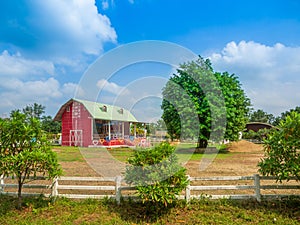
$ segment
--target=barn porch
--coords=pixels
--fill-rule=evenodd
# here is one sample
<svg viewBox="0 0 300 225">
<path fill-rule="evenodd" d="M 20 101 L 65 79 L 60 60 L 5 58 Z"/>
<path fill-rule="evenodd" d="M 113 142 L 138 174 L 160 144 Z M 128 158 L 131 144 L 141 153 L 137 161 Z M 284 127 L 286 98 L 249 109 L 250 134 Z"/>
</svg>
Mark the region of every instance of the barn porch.
<svg viewBox="0 0 300 225">
<path fill-rule="evenodd" d="M 145 130 L 142 135 L 137 134 L 137 124 L 139 124 L 135 122 L 113 121 L 109 121 L 105 120 L 95 119 L 93 125 L 93 140 L 92 144 L 87 147 L 104 147 L 109 146 L 113 147 L 132 146 L 140 145 L 141 146 L 147 146 L 146 134 Z"/>
</svg>

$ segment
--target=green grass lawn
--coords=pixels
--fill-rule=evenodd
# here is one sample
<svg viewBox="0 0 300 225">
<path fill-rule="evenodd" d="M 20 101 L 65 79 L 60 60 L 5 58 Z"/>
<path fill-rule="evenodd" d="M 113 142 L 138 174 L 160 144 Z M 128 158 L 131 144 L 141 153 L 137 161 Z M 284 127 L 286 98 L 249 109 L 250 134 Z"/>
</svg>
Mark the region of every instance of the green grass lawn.
<svg viewBox="0 0 300 225">
<path fill-rule="evenodd" d="M 245 224 L 299 224 L 300 220 L 300 201 L 295 199 L 293 200 L 265 202 L 259 203 L 251 201 L 207 200 L 206 199 L 194 201 L 187 205 L 182 201 L 178 203 L 174 207 L 164 211 L 148 211 L 143 204 L 127 201 L 118 205 L 112 200 L 93 200 L 89 199 L 83 200 L 58 199 L 55 203 L 51 203 L 47 200 L 43 199 L 25 199 L 23 209 L 20 211 L 15 209 L 15 198 L 0 196 L 0 224 L 14 225 L 23 224 L 105 224 L 173 224 Z"/>
<path fill-rule="evenodd" d="M 85 161 L 78 147 L 60 146 L 56 146 L 52 148 L 54 149 L 54 150 L 57 154 L 59 162 L 75 162 L 73 161 L 83 162 Z"/>
<path fill-rule="evenodd" d="M 55 146 L 54 148 L 58 155 L 58 160 L 61 162 L 75 162 L 73 161 L 83 162 L 85 161 L 80 151 L 107 151 L 115 158 L 123 162 L 126 162 L 128 158 L 132 155 L 135 150 L 130 148 L 112 148 L 108 149 L 102 148 L 83 148 L 63 146 Z M 183 143 L 176 147 L 176 154 L 178 157 L 180 162 L 185 162 L 189 160 L 195 160 L 199 161 L 203 158 L 209 158 L 224 159 L 233 155 L 235 153 L 230 153 L 226 151 L 222 150 L 215 154 L 203 153 L 194 153 L 195 149 L 195 144 L 187 144 Z"/>
</svg>

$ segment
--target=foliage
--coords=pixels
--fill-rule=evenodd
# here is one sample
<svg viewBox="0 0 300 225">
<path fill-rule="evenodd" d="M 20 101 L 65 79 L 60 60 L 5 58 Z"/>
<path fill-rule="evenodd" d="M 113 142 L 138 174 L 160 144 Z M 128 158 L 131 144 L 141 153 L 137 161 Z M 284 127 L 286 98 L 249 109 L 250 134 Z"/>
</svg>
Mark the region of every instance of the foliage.
<svg viewBox="0 0 300 225">
<path fill-rule="evenodd" d="M 243 139 L 253 139 L 261 142 L 262 141 L 266 138 L 267 138 L 268 135 L 273 132 L 273 129 L 268 129 L 264 128 L 262 129 L 261 129 L 256 132 L 252 130 L 250 130 L 247 132 L 243 132 L 243 136 L 242 134 Z"/>
<path fill-rule="evenodd" d="M 214 73 L 218 81 L 222 91 L 224 97 L 226 109 L 226 130 L 224 138 L 231 141 L 237 141 L 239 138 L 239 134 L 245 127 L 247 120 L 246 115 L 249 113 L 250 99 L 246 97 L 244 90 L 242 88 L 237 76 L 233 74 L 229 74 L 227 71 L 223 73 Z"/>
<path fill-rule="evenodd" d="M 29 117 L 25 114 L 18 111 L 13 111 L 9 119 L 0 119 L 0 175 L 8 176 L 12 176 L 16 178 L 18 182 L 18 194 L 19 200 L 18 207 L 21 207 L 21 195 L 23 184 L 29 181 L 30 176 L 36 177 L 38 175 L 45 175 L 50 179 L 60 174 L 61 170 L 57 160 L 56 154 L 52 151 L 42 130 L 39 120 L 33 117 Z"/>
<path fill-rule="evenodd" d="M 286 118 L 285 120 L 280 122 L 279 127 L 279 131 L 275 130 L 265 139 L 264 143 L 265 157 L 258 165 L 260 167 L 259 171 L 264 175 L 276 176 L 279 181 L 285 180 L 289 180 L 289 176 L 295 176 L 299 182 L 300 178 L 300 118 L 300 114 L 295 112 L 291 112 Z"/>
<path fill-rule="evenodd" d="M 42 118 L 42 114 L 46 113 L 45 112 L 45 109 L 46 107 L 40 104 L 36 103 L 32 104 L 34 105 L 28 105 L 22 110 L 23 112 L 27 117 L 36 118 L 40 120 Z"/>
<path fill-rule="evenodd" d="M 252 122 L 259 122 L 273 124 L 273 123 L 275 119 L 275 117 L 271 114 L 269 114 L 261 109 L 259 109 L 255 111 L 251 111 L 249 115 L 249 121 Z"/>
<path fill-rule="evenodd" d="M 180 193 L 188 184 L 188 181 L 186 175 L 186 169 L 179 165 L 176 155 L 174 154 L 175 148 L 165 141 L 159 145 L 153 148 L 145 150 L 141 149 L 135 151 L 132 157 L 128 159 L 129 166 L 126 167 L 125 179 L 127 183 L 137 186 L 138 193 L 144 204 L 145 203 L 149 203 L 156 207 L 164 206 L 166 207 L 176 199 L 176 195 Z"/>
<path fill-rule="evenodd" d="M 160 119 L 154 123 L 150 123 L 149 126 L 150 134 L 155 135 L 156 133 L 156 131 L 166 131 L 167 129 L 165 122 L 161 119 Z"/>
<path fill-rule="evenodd" d="M 146 132 L 147 137 L 150 133 L 150 130 L 148 124 L 138 123 L 136 124 L 131 124 L 130 129 L 131 134 L 134 134 L 134 130 L 135 128 L 136 135 L 139 136 L 144 136 L 145 134 L 145 129 L 146 131 Z"/>
<path fill-rule="evenodd" d="M 281 113 L 281 115 L 275 118 L 272 124 L 272 125 L 277 126 L 281 123 L 280 122 L 285 120 L 287 116 L 291 114 L 293 112 L 295 112 L 300 113 L 300 107 L 298 106 L 296 107 L 294 108 L 296 109 L 291 109 L 288 111 L 284 111 L 286 112 Z"/>
<path fill-rule="evenodd" d="M 53 118 L 50 116 L 44 116 L 46 107 L 40 104 L 36 103 L 35 103 L 31 105 L 28 105 L 22 109 L 22 111 L 26 116 L 28 118 L 34 118 L 38 119 L 41 123 L 42 124 L 42 128 L 45 132 L 53 134 L 57 134 L 61 132 L 61 123 L 57 121 L 53 121 Z M 15 110 L 11 112 L 13 113 L 17 111 L 20 112 L 20 110 Z"/>
<path fill-rule="evenodd" d="M 57 121 L 54 121 L 52 117 L 50 116 L 43 116 L 41 119 L 42 129 L 48 133 L 55 134 L 60 133 L 61 131 L 61 123 Z"/>
<path fill-rule="evenodd" d="M 162 105 L 163 113 L 162 117 L 167 127 L 171 139 L 188 139 L 186 138 L 198 139 L 198 147 L 206 147 L 209 139 L 216 141 L 225 138 L 233 141 L 238 139 L 238 133 L 245 128 L 246 120 L 246 116 L 249 110 L 250 102 L 241 87 L 240 83 L 235 75 L 231 75 L 226 72 L 222 73 L 214 73 L 210 61 L 200 57 L 195 61 L 189 62 L 181 65 L 176 74 L 173 75 L 167 83 L 163 90 L 163 100 Z M 212 133 L 217 134 L 211 138 Z"/>
</svg>

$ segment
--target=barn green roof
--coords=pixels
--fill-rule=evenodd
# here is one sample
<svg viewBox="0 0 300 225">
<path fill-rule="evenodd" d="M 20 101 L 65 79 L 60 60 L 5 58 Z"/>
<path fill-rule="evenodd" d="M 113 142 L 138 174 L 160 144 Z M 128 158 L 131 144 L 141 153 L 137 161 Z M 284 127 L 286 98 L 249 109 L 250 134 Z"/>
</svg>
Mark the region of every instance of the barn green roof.
<svg viewBox="0 0 300 225">
<path fill-rule="evenodd" d="M 130 111 L 121 107 L 111 105 L 107 104 L 77 99 L 71 99 L 63 105 L 61 107 L 58 112 L 54 118 L 55 121 L 61 121 L 62 115 L 63 113 L 70 104 L 74 102 L 77 102 L 82 104 L 94 119 L 98 119 L 112 121 L 136 122 L 138 122 L 136 118 L 132 115 Z"/>
</svg>

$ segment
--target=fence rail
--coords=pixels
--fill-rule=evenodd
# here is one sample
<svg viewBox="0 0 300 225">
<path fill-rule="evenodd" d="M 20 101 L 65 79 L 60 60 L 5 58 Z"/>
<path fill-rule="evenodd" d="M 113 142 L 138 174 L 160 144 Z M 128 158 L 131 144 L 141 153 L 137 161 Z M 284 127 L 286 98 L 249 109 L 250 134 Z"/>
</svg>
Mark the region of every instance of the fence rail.
<svg viewBox="0 0 300 225">
<path fill-rule="evenodd" d="M 255 199 L 260 202 L 262 198 L 280 198 L 288 196 L 300 196 L 300 185 L 294 185 L 299 183 L 294 181 L 294 184 L 282 184 L 278 183 L 272 184 L 264 184 L 264 182 L 275 182 L 277 178 L 271 177 L 260 176 L 256 174 L 252 176 L 199 177 L 188 177 L 189 181 L 189 184 L 180 196 L 177 197 L 180 199 L 185 199 L 188 201 L 192 199 L 198 199 L 208 195 L 213 199 L 223 198 L 238 199 Z M 56 178 L 46 184 L 24 184 L 23 188 L 39 190 L 35 192 L 23 193 L 24 196 L 38 196 L 42 194 L 47 197 L 86 198 L 94 198 L 98 199 L 109 198 L 114 198 L 118 202 L 120 202 L 121 198 L 136 198 L 135 187 L 126 185 L 122 177 L 118 175 L 118 177 L 62 177 Z M 6 183 L 6 181 L 13 182 L 9 178 L 5 178 L 1 175 L 0 180 L 0 194 L 13 195 L 17 195 L 16 191 L 12 193 L 12 189 L 16 189 L 18 185 L 14 183 Z M 289 190 L 296 189 L 297 191 L 291 194 L 277 194 L 263 194 L 262 190 L 271 190 Z M 238 193 L 218 194 L 221 191 L 246 191 L 247 193 L 242 194 Z M 216 182 L 221 183 L 222 184 L 210 184 Z M 42 176 L 39 180 L 45 180 Z M 245 182 L 241 184 L 235 184 L 239 182 Z M 289 180 L 296 180 L 294 177 Z M 206 184 L 196 184 L 200 182 Z"/>
</svg>

